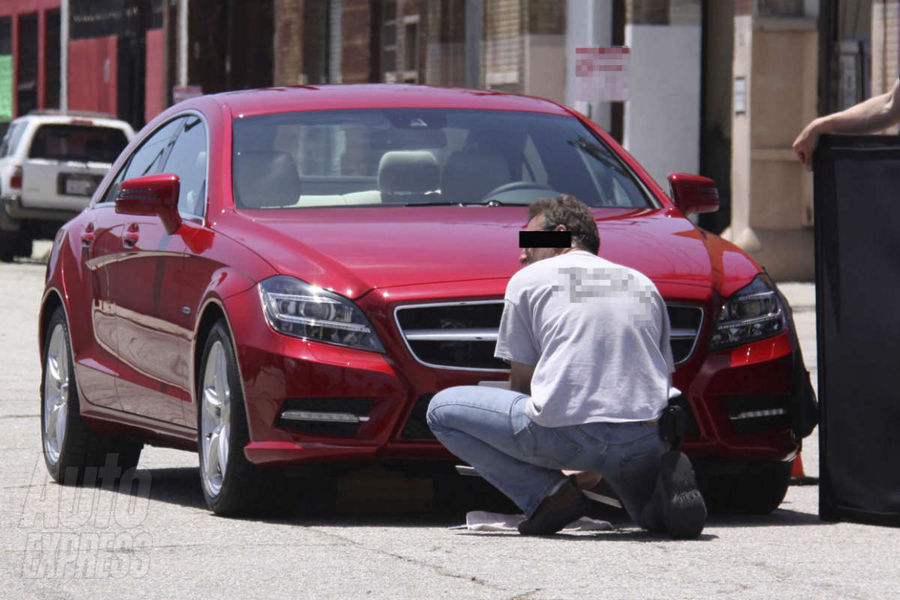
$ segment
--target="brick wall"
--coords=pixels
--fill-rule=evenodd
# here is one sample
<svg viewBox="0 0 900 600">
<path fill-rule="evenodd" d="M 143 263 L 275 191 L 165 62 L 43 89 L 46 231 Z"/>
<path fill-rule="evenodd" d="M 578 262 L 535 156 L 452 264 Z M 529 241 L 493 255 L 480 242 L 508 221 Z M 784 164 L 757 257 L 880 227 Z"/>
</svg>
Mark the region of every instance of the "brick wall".
<svg viewBox="0 0 900 600">
<path fill-rule="evenodd" d="M 343 48 L 342 53 L 342 80 L 346 83 L 358 83 L 372 81 L 372 69 L 373 63 L 371 54 L 373 14 L 369 0 L 343 0 L 342 27 Z"/>
<path fill-rule="evenodd" d="M 555 0 L 529 0 L 525 3 L 527 26 L 527 32 L 531 34 L 565 34 L 566 16 L 566 3 Z"/>
<path fill-rule="evenodd" d="M 874 0 L 872 8 L 872 71 L 871 92 L 873 96 L 889 91 L 900 73 L 900 62 L 897 57 L 900 49 L 900 1 L 896 0 Z"/>
<path fill-rule="evenodd" d="M 513 91 L 520 91 L 520 84 L 523 78 L 522 65 L 523 46 L 522 31 L 522 0 L 495 0 L 485 4 L 484 27 L 484 40 L 482 56 L 482 69 L 485 86 L 489 88 L 497 88 Z"/>
<path fill-rule="evenodd" d="M 426 11 L 427 17 L 425 70 L 424 83 L 434 85 L 465 86 L 465 0 L 428 0 Z"/>
<path fill-rule="evenodd" d="M 275 85 L 293 85 L 303 83 L 301 76 L 302 72 L 302 49 L 300 41 L 303 24 L 303 16 L 304 0 L 275 0 L 274 11 L 275 16 L 274 23 L 274 68 L 273 79 Z"/>
</svg>

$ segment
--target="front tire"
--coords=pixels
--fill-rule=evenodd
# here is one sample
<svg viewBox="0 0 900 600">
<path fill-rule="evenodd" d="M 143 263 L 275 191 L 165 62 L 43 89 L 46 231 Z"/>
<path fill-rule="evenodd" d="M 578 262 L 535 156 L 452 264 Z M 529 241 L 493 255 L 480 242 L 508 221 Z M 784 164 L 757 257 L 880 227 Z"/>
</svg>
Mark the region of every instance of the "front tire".
<svg viewBox="0 0 900 600">
<path fill-rule="evenodd" d="M 714 475 L 701 478 L 700 488 L 711 512 L 730 514 L 745 514 L 766 515 L 775 510 L 783 500 L 789 486 L 792 467 L 792 462 L 761 462 L 750 465 L 748 469 L 740 472 Z"/>
<path fill-rule="evenodd" d="M 198 445 L 201 486 L 208 508 L 218 515 L 233 515 L 263 512 L 285 513 L 291 511 L 293 500 L 282 473 L 261 470 L 246 460 L 243 450 L 250 438 L 235 352 L 225 323 L 219 320 L 211 329 L 205 341 L 200 364 L 197 394 L 198 402 Z"/>
<path fill-rule="evenodd" d="M 80 416 L 80 405 L 72 357 L 70 337 L 63 309 L 58 307 L 52 315 L 47 327 L 42 356 L 41 418 L 42 447 L 46 466 L 52 478 L 56 481 L 68 485 L 110 483 L 109 478 L 117 479 L 127 470 L 136 468 L 143 444 L 127 439 L 105 435 L 92 430 Z M 101 468 L 109 468 L 113 471 L 97 471 Z"/>
</svg>

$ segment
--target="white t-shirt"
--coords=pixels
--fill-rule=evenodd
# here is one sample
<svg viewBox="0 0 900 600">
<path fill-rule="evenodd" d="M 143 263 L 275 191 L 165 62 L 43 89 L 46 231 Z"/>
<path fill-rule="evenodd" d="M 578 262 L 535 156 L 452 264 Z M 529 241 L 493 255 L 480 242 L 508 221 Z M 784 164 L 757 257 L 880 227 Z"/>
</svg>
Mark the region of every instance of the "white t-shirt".
<svg viewBox="0 0 900 600">
<path fill-rule="evenodd" d="M 573 251 L 528 265 L 511 278 L 506 290 L 505 301 L 495 353 L 496 357 L 535 366 L 526 413 L 537 425 L 556 427 L 596 422 L 624 422 L 656 419 L 668 402 L 669 375 L 674 369 L 669 339 L 670 327 L 665 303 L 652 281 L 640 272 L 611 262 L 585 251 Z"/>
</svg>

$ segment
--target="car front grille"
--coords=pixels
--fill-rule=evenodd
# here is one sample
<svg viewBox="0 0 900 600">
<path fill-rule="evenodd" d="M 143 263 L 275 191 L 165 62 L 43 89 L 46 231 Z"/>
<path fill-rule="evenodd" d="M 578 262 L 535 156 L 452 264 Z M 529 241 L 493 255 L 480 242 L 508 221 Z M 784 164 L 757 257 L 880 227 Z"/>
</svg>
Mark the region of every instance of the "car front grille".
<svg viewBox="0 0 900 600">
<path fill-rule="evenodd" d="M 395 320 L 408 348 L 417 361 L 427 366 L 449 369 L 484 371 L 504 371 L 509 368 L 505 362 L 493 356 L 504 302 L 491 300 L 402 306 L 395 308 Z M 692 357 L 703 322 L 703 309 L 695 305 L 672 303 L 667 305 L 671 326 L 670 341 L 675 365 L 680 364 Z"/>
</svg>

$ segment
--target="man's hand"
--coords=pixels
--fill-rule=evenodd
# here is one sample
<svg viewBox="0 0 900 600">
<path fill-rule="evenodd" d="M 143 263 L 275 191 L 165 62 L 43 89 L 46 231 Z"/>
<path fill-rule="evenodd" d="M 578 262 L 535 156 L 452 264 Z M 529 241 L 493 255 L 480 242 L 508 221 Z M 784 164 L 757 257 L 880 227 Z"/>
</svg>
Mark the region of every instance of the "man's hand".
<svg viewBox="0 0 900 600">
<path fill-rule="evenodd" d="M 816 146 L 819 136 L 818 125 L 820 120 L 816 119 L 807 125 L 798 136 L 793 143 L 792 148 L 799 159 L 808 170 L 812 170 L 812 156 Z"/>
<path fill-rule="evenodd" d="M 791 146 L 799 159 L 809 171 L 812 167 L 812 156 L 818 140 L 823 133 L 851 133 L 858 134 L 879 131 L 900 124 L 900 79 L 898 79 L 889 91 L 859 103 L 845 110 L 815 119 L 804 128 Z"/>
</svg>

